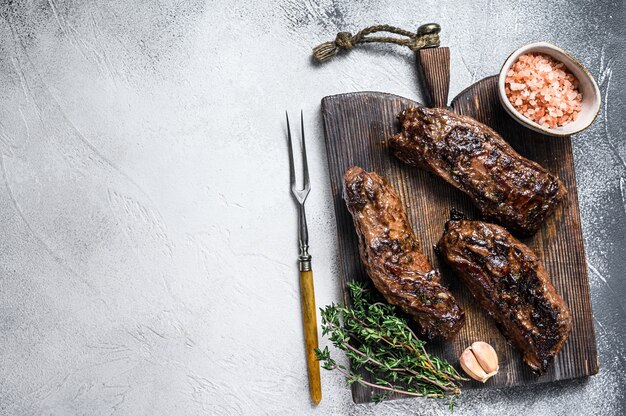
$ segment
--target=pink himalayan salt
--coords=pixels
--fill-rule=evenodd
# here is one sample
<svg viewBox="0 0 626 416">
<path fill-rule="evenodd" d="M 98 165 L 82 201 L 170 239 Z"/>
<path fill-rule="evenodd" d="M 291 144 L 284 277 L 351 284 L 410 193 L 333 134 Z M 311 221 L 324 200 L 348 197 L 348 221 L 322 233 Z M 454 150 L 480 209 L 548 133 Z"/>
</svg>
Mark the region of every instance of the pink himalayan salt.
<svg viewBox="0 0 626 416">
<path fill-rule="evenodd" d="M 576 120 L 582 108 L 582 94 L 578 89 L 578 81 L 572 73 L 566 68 L 564 64 L 545 54 L 527 53 L 520 56 L 507 73 L 505 80 L 505 92 L 513 107 L 527 118 L 545 127 L 553 128 L 562 126 Z"/>
</svg>

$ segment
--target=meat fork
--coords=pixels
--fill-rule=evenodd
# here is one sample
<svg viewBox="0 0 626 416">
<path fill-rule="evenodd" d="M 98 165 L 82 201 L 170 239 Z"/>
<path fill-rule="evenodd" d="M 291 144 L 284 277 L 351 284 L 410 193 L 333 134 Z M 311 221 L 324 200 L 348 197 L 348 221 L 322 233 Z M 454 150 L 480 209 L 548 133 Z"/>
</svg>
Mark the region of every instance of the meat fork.
<svg viewBox="0 0 626 416">
<path fill-rule="evenodd" d="M 303 180 L 303 189 L 298 189 L 296 182 L 295 167 L 293 145 L 288 115 L 286 111 L 287 131 L 290 161 L 290 180 L 292 193 L 298 204 L 298 211 L 299 223 L 298 227 L 299 253 L 298 259 L 300 275 L 301 301 L 308 372 L 309 386 L 311 401 L 316 405 L 320 402 L 322 397 L 320 375 L 320 366 L 314 350 L 318 347 L 318 339 L 313 277 L 311 266 L 311 256 L 308 252 L 308 233 L 304 203 L 310 191 L 310 186 L 303 120 L 303 114 L 301 110 L 301 137 Z"/>
</svg>

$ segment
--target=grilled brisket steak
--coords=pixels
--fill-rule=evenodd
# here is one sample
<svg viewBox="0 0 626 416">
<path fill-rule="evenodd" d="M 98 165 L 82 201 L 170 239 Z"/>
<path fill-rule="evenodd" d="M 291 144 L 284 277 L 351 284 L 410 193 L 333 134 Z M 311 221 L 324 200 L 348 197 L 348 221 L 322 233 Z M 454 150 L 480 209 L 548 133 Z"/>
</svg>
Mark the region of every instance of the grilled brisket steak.
<svg viewBox="0 0 626 416">
<path fill-rule="evenodd" d="M 550 361 L 562 348 L 568 337 L 572 324 L 570 312 L 563 300 L 556 292 L 540 259 L 525 245 L 516 239 L 502 227 L 484 222 L 462 220 L 448 222 L 444 233 L 438 244 L 438 250 L 445 260 L 460 276 L 480 304 L 497 322 L 500 329 L 523 355 L 523 361 L 539 374 L 545 372 Z"/>
<path fill-rule="evenodd" d="M 538 164 L 519 155 L 500 135 L 490 128 L 469 117 L 459 115 L 443 109 L 417 107 L 405 110 L 399 116 L 403 131 L 392 138 L 390 142 L 396 156 L 408 164 L 431 171 L 468 195 L 484 215 L 509 228 L 525 235 L 533 235 L 545 220 L 555 209 L 564 198 L 566 190 L 561 181 Z"/>
<path fill-rule="evenodd" d="M 440 277 L 437 271 L 433 270 L 426 257 L 419 249 L 419 245 L 415 235 L 408 222 L 407 217 L 400 200 L 395 191 L 385 179 L 375 173 L 369 173 L 358 167 L 351 167 L 344 174 L 344 198 L 351 213 L 359 240 L 360 256 L 367 272 L 375 286 L 388 302 L 400 308 L 417 322 L 423 335 L 429 338 L 449 338 L 458 332 L 465 323 L 464 312 L 447 289 L 439 283 Z"/>
</svg>

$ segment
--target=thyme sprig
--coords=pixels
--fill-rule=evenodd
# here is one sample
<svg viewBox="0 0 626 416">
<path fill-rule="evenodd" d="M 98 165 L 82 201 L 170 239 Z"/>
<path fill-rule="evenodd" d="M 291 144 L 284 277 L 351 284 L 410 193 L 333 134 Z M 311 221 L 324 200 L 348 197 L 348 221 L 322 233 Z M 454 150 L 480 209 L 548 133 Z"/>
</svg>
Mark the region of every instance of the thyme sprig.
<svg viewBox="0 0 626 416">
<path fill-rule="evenodd" d="M 424 348 L 425 342 L 419 339 L 408 325 L 405 319 L 397 315 L 394 306 L 377 301 L 369 288 L 358 282 L 349 282 L 348 287 L 352 302 L 351 306 L 332 304 L 321 309 L 323 335 L 327 336 L 335 347 L 345 352 L 351 364 L 350 368 L 337 363 L 332 357 L 327 346 L 322 350 L 316 349 L 317 358 L 325 369 L 337 371 L 344 376 L 349 384 L 357 383 L 377 389 L 383 393 L 373 396 L 374 401 L 378 402 L 387 398 L 393 393 L 410 396 L 435 398 L 454 397 L 460 394 L 459 381 L 465 380 L 446 360 L 429 355 Z M 373 381 L 364 380 L 362 370 L 370 374 Z"/>
</svg>

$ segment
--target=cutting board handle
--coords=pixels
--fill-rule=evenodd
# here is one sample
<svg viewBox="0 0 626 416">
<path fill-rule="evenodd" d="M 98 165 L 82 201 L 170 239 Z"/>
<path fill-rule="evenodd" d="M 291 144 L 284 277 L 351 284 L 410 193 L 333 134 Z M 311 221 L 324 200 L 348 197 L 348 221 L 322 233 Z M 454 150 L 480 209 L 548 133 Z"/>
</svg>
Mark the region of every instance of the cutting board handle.
<svg viewBox="0 0 626 416">
<path fill-rule="evenodd" d="M 450 79 L 450 51 L 448 47 L 438 47 L 436 48 L 427 48 L 416 51 L 418 69 L 420 73 L 426 95 L 426 101 L 430 107 L 447 108 Z"/>
</svg>

